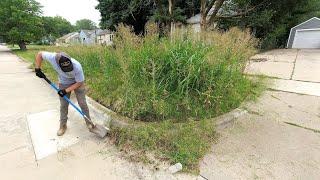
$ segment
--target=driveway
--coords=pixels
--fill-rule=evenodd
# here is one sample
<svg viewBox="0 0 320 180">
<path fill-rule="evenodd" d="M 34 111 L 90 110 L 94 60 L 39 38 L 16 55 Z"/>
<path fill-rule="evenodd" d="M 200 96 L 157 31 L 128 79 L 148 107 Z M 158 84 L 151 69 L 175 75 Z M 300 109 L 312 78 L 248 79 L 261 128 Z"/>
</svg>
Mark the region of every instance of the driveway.
<svg viewBox="0 0 320 180">
<path fill-rule="evenodd" d="M 274 50 L 259 54 L 252 57 L 247 71 L 250 74 L 261 74 L 282 79 L 309 82 L 320 82 L 320 49 L 280 49 L 278 50 Z"/>
<path fill-rule="evenodd" d="M 246 72 L 253 75 L 264 75 L 275 78 L 272 83 L 273 83 L 270 88 L 277 90 L 296 93 L 309 95 L 320 96 L 320 49 L 280 49 L 270 51 L 253 56 L 247 67 Z"/>
</svg>

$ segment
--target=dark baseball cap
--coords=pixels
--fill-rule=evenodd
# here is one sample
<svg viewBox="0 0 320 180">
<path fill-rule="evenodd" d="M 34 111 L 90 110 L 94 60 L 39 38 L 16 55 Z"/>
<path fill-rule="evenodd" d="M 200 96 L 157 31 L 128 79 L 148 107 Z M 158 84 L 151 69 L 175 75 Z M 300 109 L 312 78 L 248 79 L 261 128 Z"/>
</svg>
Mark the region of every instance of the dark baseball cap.
<svg viewBox="0 0 320 180">
<path fill-rule="evenodd" d="M 63 72 L 69 72 L 73 70 L 73 65 L 71 59 L 72 58 L 65 53 L 63 52 L 59 52 L 61 53 L 57 53 L 56 60 Z"/>
</svg>

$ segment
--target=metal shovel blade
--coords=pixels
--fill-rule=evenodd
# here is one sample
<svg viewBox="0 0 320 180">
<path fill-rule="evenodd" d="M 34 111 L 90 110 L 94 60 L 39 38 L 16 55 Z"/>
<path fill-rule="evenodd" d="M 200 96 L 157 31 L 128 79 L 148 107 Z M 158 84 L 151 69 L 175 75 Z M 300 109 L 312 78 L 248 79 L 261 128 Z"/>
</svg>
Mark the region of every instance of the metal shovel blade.
<svg viewBox="0 0 320 180">
<path fill-rule="evenodd" d="M 108 129 L 102 125 L 96 124 L 95 124 L 85 115 L 82 116 L 85 118 L 86 122 L 90 124 L 89 131 L 95 134 L 101 138 L 103 138 L 107 135 L 110 130 L 111 129 Z"/>
<path fill-rule="evenodd" d="M 109 130 L 110 132 L 110 130 L 105 128 L 104 126 L 97 124 L 95 124 L 94 128 L 90 129 L 90 133 L 91 132 L 95 134 L 101 138 L 104 138 L 107 134 Z"/>
</svg>

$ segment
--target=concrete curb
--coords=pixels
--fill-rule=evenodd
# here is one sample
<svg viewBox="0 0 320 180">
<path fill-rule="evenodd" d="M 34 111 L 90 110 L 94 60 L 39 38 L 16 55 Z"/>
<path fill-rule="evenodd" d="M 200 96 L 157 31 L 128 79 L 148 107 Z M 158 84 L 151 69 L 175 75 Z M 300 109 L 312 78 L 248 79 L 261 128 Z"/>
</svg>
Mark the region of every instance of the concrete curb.
<svg viewBox="0 0 320 180">
<path fill-rule="evenodd" d="M 102 105 L 91 98 L 87 96 L 87 101 L 89 105 L 92 109 L 96 117 L 101 117 L 100 120 L 104 119 L 104 122 L 100 121 L 100 122 L 109 127 L 117 127 L 119 128 L 128 127 L 129 125 L 128 121 L 130 121 L 130 119 L 119 115 L 111 110 Z M 216 122 L 215 123 L 217 130 L 222 130 L 232 125 L 235 121 L 239 117 L 248 113 L 248 111 L 240 108 L 237 108 L 227 113 L 212 119 Z"/>
<path fill-rule="evenodd" d="M 217 130 L 222 130 L 234 124 L 235 120 L 241 116 L 247 114 L 248 112 L 249 111 L 239 108 L 237 108 L 227 113 L 222 115 L 215 118 L 214 118 Z"/>
<path fill-rule="evenodd" d="M 99 123 L 104 125 L 108 127 L 124 128 L 129 126 L 129 122 L 128 124 L 129 119 L 125 117 L 123 117 L 104 106 L 99 103 L 88 96 L 86 96 L 87 102 L 89 107 L 91 107 L 91 113 L 95 115 L 95 117 L 98 117 L 98 119 L 94 119 L 95 121 L 99 121 Z"/>
</svg>

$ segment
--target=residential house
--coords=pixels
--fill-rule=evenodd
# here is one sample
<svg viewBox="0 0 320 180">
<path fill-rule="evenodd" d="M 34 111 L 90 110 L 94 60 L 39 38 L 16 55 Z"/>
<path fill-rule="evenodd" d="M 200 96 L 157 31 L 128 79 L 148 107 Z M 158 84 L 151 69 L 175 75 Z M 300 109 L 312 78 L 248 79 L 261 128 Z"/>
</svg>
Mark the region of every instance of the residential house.
<svg viewBox="0 0 320 180">
<path fill-rule="evenodd" d="M 76 44 L 80 43 L 79 34 L 78 32 L 72 32 L 70 33 L 69 33 L 61 37 L 56 40 L 56 45 L 59 45 L 57 46 L 61 45 L 72 44 Z"/>
<path fill-rule="evenodd" d="M 201 18 L 201 14 L 199 13 L 200 14 L 196 14 L 196 15 L 191 17 L 188 19 L 187 20 L 188 25 L 189 25 L 194 32 L 200 32 L 201 30 L 200 22 Z"/>
<path fill-rule="evenodd" d="M 50 34 L 50 35 L 45 36 L 41 38 L 40 42 L 42 43 L 40 44 L 50 45 L 54 44 L 54 43 L 56 39 Z"/>
<path fill-rule="evenodd" d="M 114 34 L 112 31 L 105 29 L 107 30 L 104 30 L 97 34 L 97 43 L 101 45 L 111 45 L 113 40 Z"/>
<path fill-rule="evenodd" d="M 200 23 L 201 19 L 201 13 L 200 13 L 193 16 L 188 19 L 187 18 L 187 23 L 194 31 L 195 32 L 199 32 L 201 31 L 201 27 Z M 217 13 L 218 17 L 220 15 L 228 16 L 229 15 L 236 15 L 238 12 L 237 13 L 235 9 L 230 9 L 226 10 L 221 8 L 221 10 L 220 8 Z M 207 22 L 209 20 L 214 10 L 214 5 L 209 11 L 206 18 Z M 231 7 L 235 5 L 234 4 L 232 0 L 226 0 L 224 4 L 229 3 Z M 217 23 L 215 23 L 214 22 L 213 27 L 216 27 L 217 25 Z"/>
<path fill-rule="evenodd" d="M 98 34 L 103 31 L 100 29 L 96 29 L 94 30 L 81 30 L 79 34 L 79 36 L 81 44 L 88 45 L 92 45 L 98 43 L 96 42 L 97 40 L 96 41 L 97 34 Z"/>
</svg>

